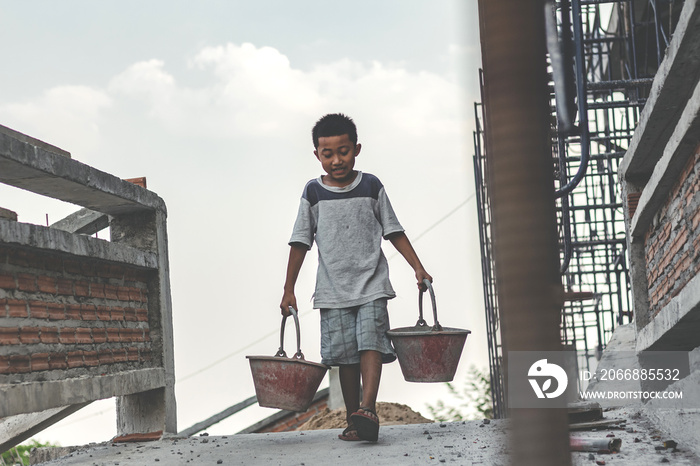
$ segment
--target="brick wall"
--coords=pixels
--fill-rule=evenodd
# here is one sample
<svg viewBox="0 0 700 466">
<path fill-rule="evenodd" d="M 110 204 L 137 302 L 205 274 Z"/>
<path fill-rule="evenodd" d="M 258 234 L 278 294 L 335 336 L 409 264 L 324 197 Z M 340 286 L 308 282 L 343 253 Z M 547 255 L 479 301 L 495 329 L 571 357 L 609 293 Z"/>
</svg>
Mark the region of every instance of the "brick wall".
<svg viewBox="0 0 700 466">
<path fill-rule="evenodd" d="M 646 257 L 650 315 L 655 316 L 700 270 L 700 145 L 694 155 L 690 157 L 678 180 L 671 190 L 665 204 L 659 211 L 655 220 L 650 227 L 645 238 L 645 251 Z"/>
<path fill-rule="evenodd" d="M 0 244 L 0 382 L 48 380 L 82 375 L 111 373 L 135 366 L 139 368 L 155 366 L 151 360 L 152 339 L 148 316 L 148 284 L 155 272 L 105 261 L 43 251 L 32 250 Z"/>
</svg>

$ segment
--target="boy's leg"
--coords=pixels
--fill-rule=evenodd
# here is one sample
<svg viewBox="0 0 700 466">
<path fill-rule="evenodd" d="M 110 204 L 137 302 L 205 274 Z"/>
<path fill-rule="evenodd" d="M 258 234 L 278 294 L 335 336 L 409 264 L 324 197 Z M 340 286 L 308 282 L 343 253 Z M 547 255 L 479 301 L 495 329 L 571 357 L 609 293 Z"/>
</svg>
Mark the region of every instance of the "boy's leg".
<svg viewBox="0 0 700 466">
<path fill-rule="evenodd" d="M 346 409 L 346 416 L 349 426 L 350 422 L 350 415 L 358 410 L 360 405 L 360 386 L 361 364 L 352 364 L 350 365 L 339 365 L 339 373 L 340 383 Z"/>
<path fill-rule="evenodd" d="M 371 350 L 361 351 L 361 357 L 360 370 L 362 378 L 362 401 L 361 406 L 368 408 L 376 413 L 376 403 L 381 375 L 382 367 L 382 356 L 380 352 Z"/>
</svg>

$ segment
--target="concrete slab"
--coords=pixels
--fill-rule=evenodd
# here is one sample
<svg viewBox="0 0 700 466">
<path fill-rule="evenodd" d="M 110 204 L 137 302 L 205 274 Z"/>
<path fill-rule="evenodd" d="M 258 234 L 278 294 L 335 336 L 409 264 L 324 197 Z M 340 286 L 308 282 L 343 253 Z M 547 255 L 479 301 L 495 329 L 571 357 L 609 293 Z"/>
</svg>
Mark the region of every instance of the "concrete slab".
<svg viewBox="0 0 700 466">
<path fill-rule="evenodd" d="M 105 214 L 114 215 L 143 211 L 159 210 L 166 212 L 165 202 L 154 193 L 134 184 L 71 159 L 66 152 L 6 127 L 0 125 L 0 182 L 36 193 L 85 207 Z"/>
<path fill-rule="evenodd" d="M 518 463 L 510 458 L 507 443 L 509 424 L 508 420 L 491 420 L 488 424 L 478 421 L 387 426 L 381 428 L 380 439 L 377 443 L 361 442 L 344 442 L 337 439 L 340 429 L 260 434 L 242 434 L 227 436 L 202 436 L 187 438 L 168 438 L 156 442 L 116 445 L 108 443 L 83 447 L 62 458 L 40 464 L 55 466 L 84 465 L 185 465 L 320 465 L 415 465 L 447 463 L 451 464 L 496 466 Z M 620 453 L 572 452 L 572 465 L 589 465 L 599 461 L 618 466 L 635 466 L 659 463 L 665 459 L 673 465 L 700 465 L 700 459 L 685 443 L 678 441 L 677 451 L 663 448 L 663 442 L 671 439 L 667 433 L 658 430 L 642 412 L 640 405 L 606 412 L 605 417 L 609 419 L 621 418 L 625 420 L 623 429 L 572 432 L 572 436 L 580 438 L 606 439 L 611 433 L 623 441 Z M 548 448 L 547 439 L 542 439 L 542 448 Z"/>
<path fill-rule="evenodd" d="M 261 434 L 242 434 L 227 436 L 203 436 L 138 444 L 104 444 L 86 448 L 72 453 L 66 457 L 46 463 L 52 465 L 114 465 L 117 461 L 121 466 L 154 464 L 173 465 L 249 465 L 253 464 L 314 465 L 362 465 L 366 464 L 387 465 L 406 465 L 447 462 L 457 464 L 505 465 L 509 462 L 504 442 L 507 421 L 499 420 L 479 427 L 483 423 L 475 421 L 465 423 L 421 424 L 382 427 L 379 442 L 345 442 L 336 438 L 341 429 Z"/>
</svg>

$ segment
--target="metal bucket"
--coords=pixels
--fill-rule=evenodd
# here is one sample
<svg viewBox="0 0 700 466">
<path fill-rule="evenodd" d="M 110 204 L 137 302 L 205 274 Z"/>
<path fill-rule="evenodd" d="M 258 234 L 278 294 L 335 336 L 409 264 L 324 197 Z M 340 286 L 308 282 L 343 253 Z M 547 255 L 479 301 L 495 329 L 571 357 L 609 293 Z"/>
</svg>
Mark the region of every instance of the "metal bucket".
<svg viewBox="0 0 700 466">
<path fill-rule="evenodd" d="M 300 333 L 297 312 L 290 307 L 291 312 L 294 318 L 297 338 L 297 353 L 289 359 L 283 349 L 285 324 L 287 316 L 283 316 L 280 333 L 280 347 L 275 356 L 246 356 L 249 360 L 255 388 L 257 400 L 260 406 L 299 412 L 306 411 L 311 404 L 319 386 L 328 368 L 326 365 L 312 362 L 305 360 L 300 348 Z"/>
<path fill-rule="evenodd" d="M 395 348 L 403 375 L 406 381 L 413 382 L 448 382 L 453 380 L 465 342 L 470 330 L 443 327 L 438 323 L 435 295 L 431 283 L 427 280 L 423 280 L 430 292 L 435 324 L 431 329 L 423 318 L 422 299 L 424 291 L 419 291 L 419 319 L 414 327 L 406 327 L 389 330 L 387 333 Z"/>
</svg>

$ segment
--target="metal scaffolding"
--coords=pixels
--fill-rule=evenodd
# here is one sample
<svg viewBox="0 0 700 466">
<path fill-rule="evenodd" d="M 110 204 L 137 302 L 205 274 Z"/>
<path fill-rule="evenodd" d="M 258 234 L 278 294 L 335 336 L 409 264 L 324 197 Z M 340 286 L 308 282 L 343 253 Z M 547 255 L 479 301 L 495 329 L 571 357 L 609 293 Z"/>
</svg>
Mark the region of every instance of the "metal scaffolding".
<svg viewBox="0 0 700 466">
<path fill-rule="evenodd" d="M 566 294 L 562 315 L 561 333 L 562 345 L 576 351 L 579 369 L 592 370 L 616 327 L 632 320 L 623 206 L 617 172 L 649 93 L 654 76 L 662 60 L 683 5 L 683 0 L 553 0 L 544 14 L 552 15 L 556 25 L 555 40 L 561 48 L 562 59 L 550 50 L 553 168 L 555 172 L 562 281 Z M 484 139 L 483 114 L 481 104 L 475 105 L 476 124 L 474 166 L 479 217 L 484 295 L 489 348 L 489 360 L 495 417 L 505 417 L 507 408 L 498 305 L 491 240 L 491 217 L 488 180 L 488 148 Z M 567 126 L 561 106 L 569 100 L 568 110 L 573 124 Z M 573 89 L 566 95 L 560 94 L 560 89 L 567 87 L 569 81 Z"/>
</svg>

